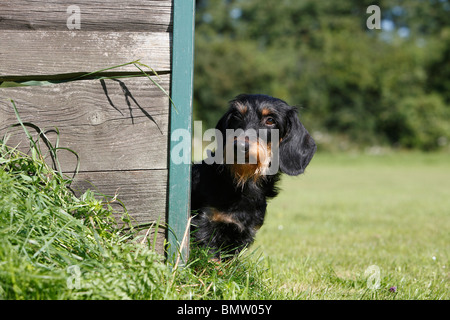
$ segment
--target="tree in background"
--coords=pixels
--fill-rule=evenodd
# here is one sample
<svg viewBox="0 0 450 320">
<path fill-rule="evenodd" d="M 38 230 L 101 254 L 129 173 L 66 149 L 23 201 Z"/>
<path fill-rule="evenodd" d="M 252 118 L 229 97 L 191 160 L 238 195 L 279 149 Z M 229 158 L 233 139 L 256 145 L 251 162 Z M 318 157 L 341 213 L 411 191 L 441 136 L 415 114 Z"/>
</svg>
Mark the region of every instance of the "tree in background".
<svg viewBox="0 0 450 320">
<path fill-rule="evenodd" d="M 263 93 L 281 98 L 299 107 L 302 118 L 311 132 L 318 131 L 341 135 L 362 145 L 387 144 L 402 147 L 432 150 L 450 143 L 450 23 L 448 18 L 450 7 L 448 0 L 409 1 L 378 1 L 284 0 L 197 0 L 194 97 L 195 118 L 205 121 L 207 126 L 213 127 L 227 107 L 227 101 L 240 93 Z M 381 9 L 381 30 L 370 30 L 365 26 L 370 14 L 366 13 L 367 6 L 377 4 Z"/>
</svg>

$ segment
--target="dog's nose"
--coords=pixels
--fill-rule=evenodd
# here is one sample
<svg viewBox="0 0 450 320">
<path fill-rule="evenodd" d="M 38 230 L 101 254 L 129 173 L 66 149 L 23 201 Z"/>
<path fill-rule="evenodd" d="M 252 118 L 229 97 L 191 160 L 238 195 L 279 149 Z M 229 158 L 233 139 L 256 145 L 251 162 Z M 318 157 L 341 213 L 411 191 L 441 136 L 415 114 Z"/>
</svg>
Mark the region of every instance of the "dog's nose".
<svg viewBox="0 0 450 320">
<path fill-rule="evenodd" d="M 247 140 L 240 140 L 238 139 L 234 141 L 234 147 L 236 154 L 239 153 L 248 153 L 249 149 L 249 144 Z"/>
</svg>

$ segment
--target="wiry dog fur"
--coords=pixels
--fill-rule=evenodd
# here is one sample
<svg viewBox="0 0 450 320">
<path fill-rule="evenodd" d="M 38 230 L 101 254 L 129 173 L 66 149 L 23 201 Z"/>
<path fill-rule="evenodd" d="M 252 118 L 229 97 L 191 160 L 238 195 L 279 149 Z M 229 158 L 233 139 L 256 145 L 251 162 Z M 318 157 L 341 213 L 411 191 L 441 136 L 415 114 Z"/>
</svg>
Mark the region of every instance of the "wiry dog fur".
<svg viewBox="0 0 450 320">
<path fill-rule="evenodd" d="M 216 127 L 223 135 L 224 159 L 230 150 L 245 154 L 246 163 L 228 162 L 208 164 L 204 161 L 200 164 L 194 164 L 192 170 L 191 206 L 194 216 L 192 220 L 193 238 L 194 242 L 207 248 L 219 259 L 221 252 L 238 252 L 253 242 L 256 232 L 263 224 L 266 211 L 267 200 L 276 196 L 278 192 L 276 185 L 280 177 L 280 171 L 289 175 L 299 175 L 304 171 L 316 151 L 316 144 L 298 118 L 296 108 L 279 99 L 264 95 L 250 95 L 242 94 L 231 101 L 229 109 L 219 121 Z M 265 130 L 267 137 L 265 141 L 238 136 L 233 139 L 226 139 L 226 129 L 241 129 L 245 131 L 252 129 L 255 133 L 262 129 L 278 129 L 279 141 L 273 141 L 269 130 Z M 273 143 L 279 143 L 279 172 L 271 175 L 266 174 L 271 163 L 271 148 Z"/>
</svg>

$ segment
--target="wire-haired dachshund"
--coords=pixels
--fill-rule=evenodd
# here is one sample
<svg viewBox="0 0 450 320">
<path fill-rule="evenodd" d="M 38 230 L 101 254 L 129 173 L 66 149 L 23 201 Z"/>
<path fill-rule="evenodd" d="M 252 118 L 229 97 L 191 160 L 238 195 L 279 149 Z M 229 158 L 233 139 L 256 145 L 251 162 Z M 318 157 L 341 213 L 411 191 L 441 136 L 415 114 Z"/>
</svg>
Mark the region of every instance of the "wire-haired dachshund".
<svg viewBox="0 0 450 320">
<path fill-rule="evenodd" d="M 280 177 L 280 172 L 293 176 L 303 173 L 316 151 L 316 144 L 298 118 L 296 108 L 279 99 L 264 95 L 255 95 L 241 94 L 230 102 L 230 108 L 219 121 L 216 127 L 216 140 L 218 147 L 209 157 L 198 164 L 194 164 L 192 170 L 191 207 L 193 211 L 192 232 L 194 243 L 208 248 L 215 257 L 221 259 L 221 253 L 237 253 L 253 242 L 256 232 L 263 224 L 266 211 L 267 200 L 276 196 L 278 192 L 276 185 Z"/>
</svg>

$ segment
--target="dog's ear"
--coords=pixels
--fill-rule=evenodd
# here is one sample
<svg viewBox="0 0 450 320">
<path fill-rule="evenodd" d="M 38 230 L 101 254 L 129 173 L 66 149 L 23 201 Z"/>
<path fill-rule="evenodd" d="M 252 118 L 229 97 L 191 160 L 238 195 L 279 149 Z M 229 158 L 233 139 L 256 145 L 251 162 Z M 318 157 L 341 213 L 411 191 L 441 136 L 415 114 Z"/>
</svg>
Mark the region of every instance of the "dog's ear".
<svg viewBox="0 0 450 320">
<path fill-rule="evenodd" d="M 285 134 L 281 141 L 279 150 L 280 158 L 280 168 L 283 173 L 293 176 L 303 173 L 313 156 L 317 148 L 315 142 L 303 125 L 299 120 L 295 109 L 293 108 L 288 112 L 287 119 L 287 129 Z"/>
<path fill-rule="evenodd" d="M 217 130 L 221 133 L 222 143 L 222 147 L 225 147 L 226 141 L 226 130 L 228 127 L 229 117 L 230 119 L 231 113 L 229 109 L 222 117 L 221 117 L 216 126 L 216 130 Z M 216 136 L 216 139 L 220 138 Z"/>
<path fill-rule="evenodd" d="M 226 132 L 226 128 L 228 127 L 228 122 L 230 115 L 230 111 L 227 111 L 220 119 L 217 124 L 216 127 L 224 136 Z"/>
</svg>

